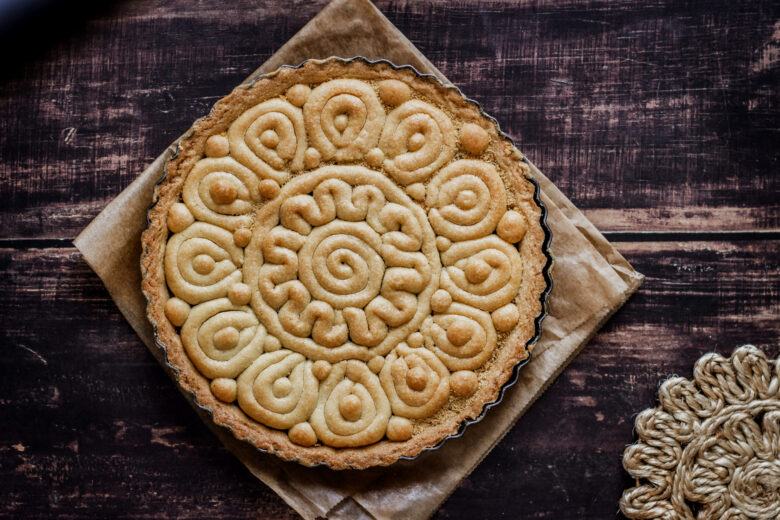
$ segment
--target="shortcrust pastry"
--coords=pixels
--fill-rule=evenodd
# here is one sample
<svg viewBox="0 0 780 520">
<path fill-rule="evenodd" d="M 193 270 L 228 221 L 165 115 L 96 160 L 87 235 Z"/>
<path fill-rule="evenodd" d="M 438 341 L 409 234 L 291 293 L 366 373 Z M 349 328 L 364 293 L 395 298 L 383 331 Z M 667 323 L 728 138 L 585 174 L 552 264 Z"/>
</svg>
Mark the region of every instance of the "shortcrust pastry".
<svg viewBox="0 0 780 520">
<path fill-rule="evenodd" d="M 516 365 L 526 358 L 546 292 L 543 212 L 534 197 L 534 186 L 520 153 L 474 103 L 430 77 L 382 62 L 330 59 L 281 69 L 237 90 L 217 103 L 209 116 L 197 121 L 166 168 L 143 238 L 142 274 L 149 315 L 181 387 L 212 413 L 215 422 L 259 448 L 307 465 L 326 464 L 335 468 L 365 468 L 416 455 L 456 432 L 463 421 L 478 416 L 486 404 L 495 401 Z"/>
</svg>

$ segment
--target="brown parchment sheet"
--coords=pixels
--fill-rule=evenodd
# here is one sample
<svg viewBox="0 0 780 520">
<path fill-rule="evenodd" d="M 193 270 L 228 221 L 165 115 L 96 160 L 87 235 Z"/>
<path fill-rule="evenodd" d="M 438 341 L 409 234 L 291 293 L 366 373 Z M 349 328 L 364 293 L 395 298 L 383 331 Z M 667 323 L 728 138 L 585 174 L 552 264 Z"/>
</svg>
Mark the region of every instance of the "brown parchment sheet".
<svg viewBox="0 0 780 520">
<path fill-rule="evenodd" d="M 643 279 L 583 215 L 537 168 L 531 167 L 548 210 L 548 223 L 553 233 L 552 250 L 555 257 L 553 290 L 549 297 L 550 313 L 543 323 L 543 334 L 528 365 L 521 369 L 518 382 L 507 391 L 501 405 L 491 409 L 480 423 L 470 426 L 462 438 L 448 440 L 441 449 L 425 453 L 413 461 L 401 461 L 389 467 L 337 472 L 324 468 L 308 468 L 262 453 L 245 443 L 235 440 L 228 431 L 214 425 L 207 414 L 185 395 L 207 425 L 250 472 L 276 492 L 304 518 L 427 519 L 499 441 L 596 332 L 639 286 Z M 146 317 L 146 302 L 140 290 L 140 236 L 146 225 L 146 212 L 151 202 L 154 186 L 162 176 L 164 162 L 171 156 L 177 143 L 173 143 L 131 184 L 104 209 L 75 240 L 75 245 L 104 283 L 116 305 L 164 368 L 163 354 L 154 344 L 152 328 Z M 334 0 L 248 78 L 312 58 L 365 56 L 370 59 L 387 59 L 398 65 L 411 65 L 421 72 L 435 74 L 447 84 L 447 79 L 367 0 Z"/>
</svg>

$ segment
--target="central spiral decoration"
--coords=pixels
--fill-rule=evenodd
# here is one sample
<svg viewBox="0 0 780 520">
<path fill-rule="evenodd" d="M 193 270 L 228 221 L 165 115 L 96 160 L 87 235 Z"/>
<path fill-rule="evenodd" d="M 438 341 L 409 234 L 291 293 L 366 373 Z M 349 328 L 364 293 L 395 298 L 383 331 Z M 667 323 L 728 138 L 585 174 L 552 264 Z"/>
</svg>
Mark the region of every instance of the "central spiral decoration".
<svg viewBox="0 0 780 520">
<path fill-rule="evenodd" d="M 331 303 L 335 309 L 343 309 L 348 307 L 363 308 L 379 294 L 386 263 L 378 253 L 382 242 L 381 236 L 365 223 L 335 221 L 313 231 L 298 254 L 299 262 L 299 276 L 314 298 Z"/>
<path fill-rule="evenodd" d="M 257 221 L 264 224 L 255 227 L 252 240 L 246 250 L 244 275 L 250 287 L 256 287 L 251 303 L 262 322 L 283 347 L 314 359 L 332 363 L 352 359 L 367 361 L 376 356 L 384 356 L 419 327 L 430 312 L 430 299 L 439 282 L 441 266 L 433 232 L 422 209 L 388 178 L 374 171 L 358 166 L 328 166 L 289 181 L 276 199 L 263 207 L 257 216 Z"/>
</svg>

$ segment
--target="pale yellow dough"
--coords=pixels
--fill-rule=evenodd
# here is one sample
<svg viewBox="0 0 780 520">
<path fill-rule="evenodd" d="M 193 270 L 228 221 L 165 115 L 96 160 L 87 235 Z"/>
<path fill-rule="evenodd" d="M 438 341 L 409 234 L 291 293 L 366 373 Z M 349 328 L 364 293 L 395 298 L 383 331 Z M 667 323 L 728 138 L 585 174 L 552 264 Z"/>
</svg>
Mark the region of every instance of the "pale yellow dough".
<svg viewBox="0 0 780 520">
<path fill-rule="evenodd" d="M 152 242 L 152 230 L 145 235 L 145 267 L 150 272 L 156 254 L 165 294 L 160 312 L 149 311 L 169 349 L 170 362 L 181 369 L 189 386 L 204 378 L 196 398 L 215 411 L 215 420 L 256 445 L 308 463 L 323 461 L 335 467 L 366 467 L 367 456 L 349 454 L 349 463 L 338 460 L 338 450 L 361 450 L 385 444 L 372 463 L 383 463 L 435 443 L 494 397 L 514 364 L 524 357 L 543 284 L 539 212 L 518 153 L 466 100 L 412 74 L 359 63 L 330 67 L 340 73 L 332 78 L 312 64 L 269 80 L 266 94 L 228 103 L 199 142 L 171 163 L 159 206 L 149 216 L 167 232 Z M 146 281 L 147 295 L 155 283 Z"/>
</svg>

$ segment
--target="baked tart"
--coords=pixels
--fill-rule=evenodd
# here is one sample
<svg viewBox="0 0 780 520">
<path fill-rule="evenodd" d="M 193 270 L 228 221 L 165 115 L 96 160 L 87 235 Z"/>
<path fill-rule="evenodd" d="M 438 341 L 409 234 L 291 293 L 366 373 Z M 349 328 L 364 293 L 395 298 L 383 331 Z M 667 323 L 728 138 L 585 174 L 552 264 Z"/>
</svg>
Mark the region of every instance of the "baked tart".
<svg viewBox="0 0 780 520">
<path fill-rule="evenodd" d="M 538 337 L 549 285 L 549 232 L 544 223 L 544 210 L 522 154 L 474 102 L 430 76 L 385 62 L 332 59 L 277 70 L 233 91 L 192 127 L 165 168 L 143 237 L 142 272 L 149 318 L 180 386 L 237 438 L 288 460 L 340 469 L 387 465 L 440 444 L 497 400 Z"/>
</svg>

